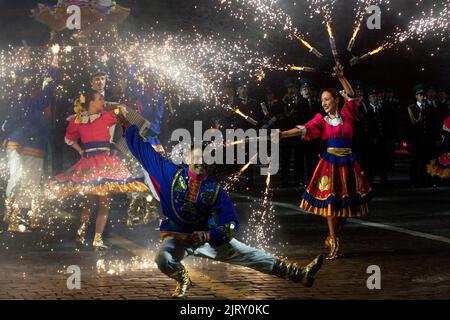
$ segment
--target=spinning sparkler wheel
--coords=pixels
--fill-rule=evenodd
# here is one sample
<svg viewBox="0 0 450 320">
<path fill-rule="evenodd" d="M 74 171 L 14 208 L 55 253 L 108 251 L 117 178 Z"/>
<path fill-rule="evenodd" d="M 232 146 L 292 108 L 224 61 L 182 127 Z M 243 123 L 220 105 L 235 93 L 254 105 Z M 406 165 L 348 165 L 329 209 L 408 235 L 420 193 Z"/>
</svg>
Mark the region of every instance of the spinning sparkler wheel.
<svg viewBox="0 0 450 320">
<path fill-rule="evenodd" d="M 115 30 L 117 25 L 125 20 L 129 16 L 131 9 L 123 7 L 110 0 L 60 0 L 57 5 L 50 5 L 39 3 L 37 7 L 32 10 L 32 17 L 38 21 L 48 26 L 52 31 L 59 32 L 64 31 L 67 27 L 67 21 L 72 14 L 67 13 L 67 8 L 72 5 L 76 5 L 80 8 L 81 16 L 81 29 L 77 33 L 77 37 L 86 37 L 95 31 L 108 31 Z"/>
</svg>

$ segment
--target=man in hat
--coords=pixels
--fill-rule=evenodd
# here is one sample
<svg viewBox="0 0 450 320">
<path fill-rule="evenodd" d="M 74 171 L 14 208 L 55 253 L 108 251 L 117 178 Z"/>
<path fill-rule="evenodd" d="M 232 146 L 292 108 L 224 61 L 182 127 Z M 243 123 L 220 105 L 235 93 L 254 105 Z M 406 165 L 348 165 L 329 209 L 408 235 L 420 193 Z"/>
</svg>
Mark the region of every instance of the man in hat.
<svg viewBox="0 0 450 320">
<path fill-rule="evenodd" d="M 355 92 L 355 98 L 359 100 L 360 106 L 358 110 L 358 116 L 356 119 L 354 126 L 354 131 L 353 144 L 352 148 L 355 152 L 360 158 L 360 163 L 364 162 L 363 161 L 364 155 L 367 151 L 367 145 L 365 142 L 365 138 L 367 135 L 368 128 L 367 127 L 367 123 L 365 120 L 367 114 L 368 104 L 365 98 L 365 88 L 361 82 L 357 81 L 353 85 Z"/>
<path fill-rule="evenodd" d="M 283 119 L 280 124 L 280 128 L 282 131 L 291 128 L 297 124 L 296 120 L 299 102 L 303 100 L 300 95 L 299 89 L 300 85 L 298 78 L 290 77 L 285 80 L 284 83 L 287 91 L 282 100 L 283 112 Z M 294 143 L 293 139 L 285 139 L 280 142 L 280 166 L 282 185 L 284 187 L 288 187 L 290 174 L 292 152 L 294 147 Z M 301 165 L 304 165 L 303 160 Z"/>
<path fill-rule="evenodd" d="M 245 131 L 252 128 L 256 130 L 260 127 L 263 122 L 264 116 L 260 106 L 258 105 L 257 101 L 249 96 L 247 83 L 244 81 L 238 81 L 236 87 L 236 94 L 233 103 L 233 107 L 235 111 L 239 110 L 242 114 L 250 118 L 246 118 L 236 113 L 234 115 L 233 127 L 236 129 L 242 129 Z M 247 179 L 247 186 L 252 188 L 254 181 L 254 170 L 253 165 L 250 165 L 245 172 L 245 175 Z M 246 154 L 246 161 L 250 161 L 248 154 Z"/>
<path fill-rule="evenodd" d="M 295 152 L 296 153 L 295 160 L 296 167 L 295 170 L 296 180 L 301 186 L 305 186 L 311 179 L 317 164 L 319 157 L 321 143 L 319 139 L 307 141 L 299 139 L 296 141 Z M 296 115 L 296 123 L 306 123 L 313 119 L 316 114 L 323 112 L 321 105 L 314 98 L 315 87 L 311 81 L 305 77 L 300 80 L 300 94 L 302 98 L 297 106 L 298 108 Z"/>
<path fill-rule="evenodd" d="M 368 91 L 368 100 L 367 112 L 364 120 L 365 124 L 364 126 L 367 130 L 364 141 L 365 145 L 364 152 L 361 156 L 364 170 L 371 183 L 373 183 L 376 175 L 380 176 L 382 185 L 387 184 L 387 174 L 389 162 L 389 140 L 392 135 L 392 131 L 391 114 L 385 105 L 380 103 L 379 86 L 371 86 Z"/>
<path fill-rule="evenodd" d="M 427 104 L 431 106 L 432 108 L 437 109 L 438 109 L 437 92 L 436 87 L 433 83 L 429 83 L 426 87 L 426 92 Z"/>
<path fill-rule="evenodd" d="M 47 154 L 47 148 L 52 132 L 53 106 L 55 101 L 58 73 L 58 54 L 54 51 L 51 63 L 44 79 L 40 78 L 35 74 L 29 73 L 23 79 L 27 78 L 13 102 L 14 106 L 14 111 L 2 128 L 9 135 L 4 145 L 7 153 L 9 174 L 8 184 L 6 190 L 6 200 L 4 220 L 8 225 L 8 232 L 25 232 L 34 227 L 38 227 L 41 192 L 41 181 L 44 170 L 44 160 Z M 29 80 L 36 76 L 37 81 Z M 30 64 L 25 68 L 31 68 Z M 26 73 L 32 69 L 23 71 Z"/>
<path fill-rule="evenodd" d="M 441 122 L 443 122 L 447 115 L 449 114 L 450 110 L 450 102 L 448 99 L 448 95 L 447 90 L 443 87 L 439 87 L 437 91 L 437 95 L 438 107 Z"/>
<path fill-rule="evenodd" d="M 400 102 L 396 97 L 394 88 L 388 86 L 385 91 L 385 99 L 383 105 L 385 109 L 390 115 L 391 121 L 391 133 L 388 140 L 389 155 L 388 153 L 389 161 L 389 169 L 392 169 L 394 167 L 395 157 L 394 155 L 395 151 L 395 143 L 400 141 L 400 126 L 394 124 L 401 122 L 401 115 Z"/>
<path fill-rule="evenodd" d="M 424 185 L 427 181 L 426 168 L 426 164 L 430 161 L 433 156 L 433 148 L 435 133 L 434 131 L 435 111 L 431 105 L 427 103 L 426 91 L 426 87 L 424 84 L 420 84 L 414 87 L 414 92 L 416 100 L 415 103 L 406 108 L 406 136 L 407 138 L 409 151 L 411 155 L 410 164 L 410 180 L 413 185 Z"/>
</svg>

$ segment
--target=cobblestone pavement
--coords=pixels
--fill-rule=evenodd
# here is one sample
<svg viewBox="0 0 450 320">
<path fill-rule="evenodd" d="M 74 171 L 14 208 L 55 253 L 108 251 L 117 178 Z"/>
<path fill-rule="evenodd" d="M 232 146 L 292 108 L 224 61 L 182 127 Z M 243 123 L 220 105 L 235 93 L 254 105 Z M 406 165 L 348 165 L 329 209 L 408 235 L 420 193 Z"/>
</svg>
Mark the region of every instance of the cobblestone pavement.
<svg viewBox="0 0 450 320">
<path fill-rule="evenodd" d="M 194 299 L 398 299 L 450 299 L 450 201 L 448 188 L 434 189 L 385 189 L 376 193 L 371 208 L 371 215 L 366 218 L 349 222 L 342 237 L 344 257 L 334 262 L 327 262 L 318 274 L 314 287 L 308 289 L 296 284 L 241 267 L 232 266 L 198 258 L 187 258 L 186 263 L 195 285 L 189 292 L 189 298 Z M 61 213 L 45 231 L 21 234 L 11 234 L 6 232 L 0 233 L 0 299 L 168 299 L 176 283 L 157 270 L 153 262 L 154 253 L 158 242 L 157 223 L 131 229 L 126 228 L 124 221 L 124 210 L 117 206 L 127 199 L 116 199 L 115 207 L 112 211 L 112 225 L 109 238 L 115 247 L 111 252 L 97 253 L 87 249 L 78 250 L 73 238 L 77 220 L 77 213 L 67 214 Z M 324 252 L 323 241 L 326 234 L 326 224 L 322 218 L 304 214 L 297 209 L 300 196 L 300 189 L 276 190 L 273 195 L 276 202 L 274 208 L 275 220 L 281 227 L 273 232 L 272 251 L 305 264 L 318 253 Z M 242 230 L 248 230 L 249 206 L 258 206 L 258 194 L 232 195 L 243 222 Z M 367 268 L 372 265 L 380 266 L 381 273 L 381 290 L 369 290 L 366 284 L 368 277 Z M 68 290 L 67 283 L 69 275 L 66 271 L 69 265 L 78 265 L 81 270 L 81 289 Z M 247 232 L 240 232 L 240 239 L 245 240 Z"/>
</svg>

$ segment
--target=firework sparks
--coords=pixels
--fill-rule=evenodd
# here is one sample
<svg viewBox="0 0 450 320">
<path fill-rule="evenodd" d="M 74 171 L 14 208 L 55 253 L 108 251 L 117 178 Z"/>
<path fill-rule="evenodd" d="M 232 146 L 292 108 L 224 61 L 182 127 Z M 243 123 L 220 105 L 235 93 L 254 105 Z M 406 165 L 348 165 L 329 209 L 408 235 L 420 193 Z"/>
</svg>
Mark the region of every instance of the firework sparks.
<svg viewBox="0 0 450 320">
<path fill-rule="evenodd" d="M 288 37 L 292 39 L 296 38 L 313 54 L 319 58 L 323 56 L 318 50 L 305 40 L 306 36 L 293 24 L 292 19 L 288 14 L 279 7 L 278 0 L 219 0 L 220 4 L 219 9 L 226 10 L 235 18 L 238 20 L 252 20 L 258 23 L 263 33 L 263 38 L 267 40 L 267 32 L 270 30 L 280 29 L 286 32 Z"/>
<path fill-rule="evenodd" d="M 355 16 L 356 14 L 354 25 L 353 32 L 350 40 L 347 47 L 347 51 L 351 52 L 356 41 L 356 39 L 361 29 L 361 25 L 363 21 L 363 20 L 367 13 L 367 8 L 374 2 L 371 0 L 357 0 L 357 6 L 355 6 Z M 390 4 L 390 0 L 379 0 L 376 5 L 380 5 L 384 3 L 388 5 Z"/>
<path fill-rule="evenodd" d="M 393 47 L 398 44 L 405 42 L 407 40 L 415 39 L 421 42 L 429 35 L 431 34 L 436 37 L 440 37 L 442 42 L 448 39 L 449 35 L 448 31 L 450 19 L 450 1 L 442 4 L 438 14 L 436 14 L 434 9 L 432 9 L 428 12 L 422 12 L 422 17 L 420 18 L 411 20 L 405 30 L 398 29 L 395 33 L 387 37 L 383 43 L 377 48 L 359 57 L 356 57 L 351 60 L 351 65 L 355 65 L 385 50 Z"/>
</svg>

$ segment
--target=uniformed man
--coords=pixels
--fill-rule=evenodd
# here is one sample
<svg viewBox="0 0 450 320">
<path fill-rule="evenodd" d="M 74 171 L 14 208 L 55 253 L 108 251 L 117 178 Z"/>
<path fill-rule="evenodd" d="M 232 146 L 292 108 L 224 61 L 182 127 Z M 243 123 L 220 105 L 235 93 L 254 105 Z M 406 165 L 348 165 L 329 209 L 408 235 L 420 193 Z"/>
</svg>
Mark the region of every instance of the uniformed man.
<svg viewBox="0 0 450 320">
<path fill-rule="evenodd" d="M 320 140 L 316 140 L 308 141 L 298 140 L 295 152 L 296 152 L 295 160 L 298 167 L 296 175 L 297 179 L 301 186 L 306 186 L 311 179 L 318 161 L 318 155 L 320 152 Z M 321 113 L 323 109 L 318 101 L 314 99 L 314 91 L 316 91 L 315 87 L 311 81 L 305 77 L 300 80 L 300 93 L 303 99 L 298 106 L 300 107 L 297 112 L 296 124 L 306 123 L 313 119 L 316 114 Z M 306 166 L 306 172 L 305 169 L 304 163 Z"/>
<path fill-rule="evenodd" d="M 391 119 L 391 113 L 386 104 L 380 103 L 379 87 L 373 85 L 368 92 L 368 102 L 369 102 L 365 119 L 365 125 L 367 129 L 367 133 L 365 137 L 365 143 L 367 146 L 367 151 L 364 155 L 364 160 L 362 164 L 365 172 L 371 183 L 373 183 L 376 175 L 379 175 L 381 180 L 381 184 L 385 185 L 388 179 L 387 174 L 389 162 L 389 140 L 392 134 L 391 130 L 392 126 Z"/>
<path fill-rule="evenodd" d="M 410 164 L 410 180 L 413 185 L 423 185 L 428 182 L 426 171 L 426 164 L 430 161 L 433 156 L 433 149 L 435 133 L 434 132 L 435 111 L 431 105 L 427 103 L 426 94 L 426 86 L 423 84 L 419 84 L 414 88 L 414 92 L 416 100 L 415 103 L 406 108 L 406 133 L 409 151 L 411 155 Z"/>
<path fill-rule="evenodd" d="M 249 118 L 244 118 L 244 117 L 235 112 L 234 116 L 233 127 L 236 129 L 242 129 L 245 131 L 249 129 L 253 129 L 257 130 L 259 126 L 263 123 L 264 116 L 260 106 L 258 105 L 257 100 L 249 96 L 248 90 L 248 86 L 247 82 L 243 81 L 238 81 L 236 87 L 236 93 L 235 98 L 233 104 L 233 108 L 238 111 L 243 115 Z M 252 187 L 254 182 L 254 166 L 250 165 L 245 172 L 245 175 L 247 179 L 247 187 Z M 246 161 L 250 161 L 250 155 L 247 151 L 248 149 L 246 145 Z"/>
<path fill-rule="evenodd" d="M 44 171 L 44 161 L 47 155 L 47 150 L 52 131 L 53 121 L 53 113 L 59 74 L 58 54 L 54 53 L 46 74 L 43 79 L 33 69 L 28 60 L 21 78 L 23 81 L 16 95 L 12 100 L 12 108 L 9 117 L 2 127 L 8 136 L 4 144 L 6 150 L 9 175 L 8 183 L 6 189 L 6 197 L 4 221 L 8 224 L 8 232 L 24 232 L 39 226 L 39 216 L 42 203 L 42 196 L 41 184 Z"/>
<path fill-rule="evenodd" d="M 365 142 L 368 130 L 367 124 L 365 120 L 367 114 L 368 104 L 365 97 L 365 88 L 361 82 L 357 81 L 354 85 L 355 94 L 355 98 L 359 100 L 360 106 L 358 112 L 358 116 L 354 125 L 354 131 L 353 144 L 352 148 L 357 155 L 360 159 L 360 163 L 364 162 L 367 157 L 368 147 Z"/>
</svg>

